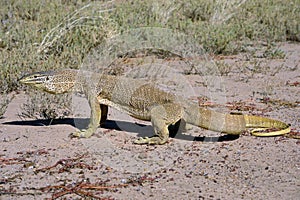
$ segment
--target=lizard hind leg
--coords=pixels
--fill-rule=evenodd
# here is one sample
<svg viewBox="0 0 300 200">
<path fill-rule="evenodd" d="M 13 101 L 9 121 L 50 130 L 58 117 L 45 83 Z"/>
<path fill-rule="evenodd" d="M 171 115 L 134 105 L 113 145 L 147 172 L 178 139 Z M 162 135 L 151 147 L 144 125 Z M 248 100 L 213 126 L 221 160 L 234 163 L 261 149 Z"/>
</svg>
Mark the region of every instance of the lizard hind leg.
<svg viewBox="0 0 300 200">
<path fill-rule="evenodd" d="M 170 124 L 174 125 L 177 122 L 182 118 L 182 113 L 183 113 L 181 108 L 180 105 L 174 103 L 170 103 L 168 104 L 160 105 L 155 107 L 151 109 L 151 122 L 154 129 L 155 135 L 151 137 L 140 138 L 134 141 L 135 144 L 150 144 L 155 145 L 159 144 L 160 145 L 165 144 L 168 140 L 169 136 L 169 132 L 168 128 Z"/>
<path fill-rule="evenodd" d="M 108 106 L 103 104 L 100 104 L 101 115 L 100 126 L 103 127 L 105 123 L 105 122 L 107 119 L 108 110 Z"/>
</svg>

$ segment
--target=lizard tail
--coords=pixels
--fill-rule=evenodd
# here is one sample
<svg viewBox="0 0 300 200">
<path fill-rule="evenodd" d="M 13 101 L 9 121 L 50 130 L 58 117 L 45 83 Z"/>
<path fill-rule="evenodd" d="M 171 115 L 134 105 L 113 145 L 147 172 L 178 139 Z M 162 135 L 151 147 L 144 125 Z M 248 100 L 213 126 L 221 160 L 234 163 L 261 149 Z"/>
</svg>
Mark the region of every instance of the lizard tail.
<svg viewBox="0 0 300 200">
<path fill-rule="evenodd" d="M 280 121 L 264 117 L 255 116 L 247 115 L 243 115 L 246 123 L 246 127 L 249 128 L 255 128 L 251 130 L 251 134 L 255 136 L 277 136 L 286 134 L 290 132 L 290 125 Z M 276 130 L 268 132 L 266 130 L 271 128 L 272 129 L 279 129 L 277 130 Z"/>
<path fill-rule="evenodd" d="M 286 134 L 290 132 L 290 126 L 283 122 L 276 120 L 264 117 L 255 116 L 238 114 L 229 114 L 218 112 L 208 109 L 196 106 L 189 106 L 185 111 L 183 119 L 184 118 L 186 122 L 203 128 L 215 131 L 230 134 L 240 134 L 245 131 L 252 128 L 254 129 L 250 130 L 251 134 L 255 136 L 275 136 L 282 135 Z M 271 129 L 277 129 L 275 130 L 270 130 Z"/>
</svg>

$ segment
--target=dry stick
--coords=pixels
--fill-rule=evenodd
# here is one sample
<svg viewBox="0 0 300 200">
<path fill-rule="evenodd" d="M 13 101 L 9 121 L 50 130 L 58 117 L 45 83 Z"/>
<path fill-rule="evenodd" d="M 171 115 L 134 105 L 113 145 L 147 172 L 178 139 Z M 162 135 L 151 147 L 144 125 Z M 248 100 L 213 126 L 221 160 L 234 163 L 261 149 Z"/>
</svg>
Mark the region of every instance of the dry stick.
<svg viewBox="0 0 300 200">
<path fill-rule="evenodd" d="M 285 137 L 290 138 L 296 139 L 300 139 L 300 131 L 293 130 L 289 133 L 284 135 Z"/>
<path fill-rule="evenodd" d="M 126 187 L 130 185 L 135 183 L 142 184 L 142 182 L 149 180 L 152 181 L 156 179 L 154 178 L 149 178 L 145 176 L 139 178 L 139 179 L 126 184 L 110 185 L 112 186 L 98 185 L 103 183 L 94 184 L 88 183 L 78 182 L 75 186 L 71 187 L 65 186 L 63 185 L 49 186 L 42 188 L 39 189 L 42 191 L 49 191 L 53 189 L 62 191 L 55 192 L 52 196 L 52 199 L 56 199 L 68 194 L 74 194 L 85 197 L 91 197 L 95 199 L 108 200 L 110 199 L 108 198 L 102 198 L 96 195 L 89 191 L 90 190 L 102 191 L 112 189 Z"/>
<path fill-rule="evenodd" d="M 44 172 L 53 168 L 54 168 L 60 164 L 65 167 L 63 167 L 63 168 L 59 170 L 59 172 L 63 172 L 65 169 L 69 167 L 69 168 L 73 166 L 84 166 L 84 168 L 92 169 L 94 168 L 86 164 L 82 163 L 75 163 L 75 164 L 73 163 L 81 159 L 85 156 L 87 155 L 85 154 L 82 155 L 77 158 L 63 159 L 62 159 L 56 162 L 54 165 L 46 167 L 39 169 L 36 170 L 36 172 Z"/>
<path fill-rule="evenodd" d="M 64 187 L 64 190 L 60 192 L 57 192 L 52 195 L 52 199 L 56 199 L 63 196 L 68 194 L 72 194 L 72 191 L 66 187 Z"/>
<path fill-rule="evenodd" d="M 55 186 L 48 186 L 40 189 L 43 191 L 47 190 L 56 189 L 56 190 L 60 189 L 63 190 L 59 192 L 55 192 L 52 196 L 52 199 L 56 199 L 65 195 L 70 194 L 76 194 L 80 196 L 87 197 L 91 197 L 97 199 L 105 199 L 100 197 L 99 197 L 88 191 L 84 191 L 87 190 L 91 189 L 96 190 L 104 190 L 116 188 L 126 187 L 130 184 L 124 184 L 109 186 L 102 186 L 90 184 L 85 184 L 81 182 L 72 187 L 69 187 L 61 185 Z"/>
<path fill-rule="evenodd" d="M 24 162 L 32 162 L 30 161 L 29 161 L 23 158 L 1 158 L 0 156 L 0 164 L 7 165 L 20 164 L 24 164 Z"/>
<path fill-rule="evenodd" d="M 62 189 L 62 191 L 53 193 L 52 196 L 51 200 L 52 199 L 56 199 L 63 196 L 68 194 L 72 194 L 72 190 L 67 187 L 67 186 L 60 185 L 58 186 L 49 186 L 42 188 L 39 189 L 44 192 L 46 190 L 57 189 L 55 190 L 60 189 Z"/>
</svg>

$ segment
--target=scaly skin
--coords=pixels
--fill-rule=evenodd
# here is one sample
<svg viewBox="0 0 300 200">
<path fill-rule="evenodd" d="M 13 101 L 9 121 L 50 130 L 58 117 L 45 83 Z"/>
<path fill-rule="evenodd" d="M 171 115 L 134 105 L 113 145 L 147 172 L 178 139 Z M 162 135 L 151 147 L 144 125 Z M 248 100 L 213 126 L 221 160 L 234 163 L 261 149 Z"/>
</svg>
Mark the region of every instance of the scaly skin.
<svg viewBox="0 0 300 200">
<path fill-rule="evenodd" d="M 168 125 L 173 125 L 180 120 L 184 120 L 187 123 L 211 130 L 231 134 L 240 134 L 250 128 L 255 128 L 250 132 L 256 136 L 274 136 L 286 134 L 290 132 L 290 126 L 280 121 L 262 117 L 238 114 L 227 114 L 200 107 L 195 103 L 187 101 L 171 93 L 164 91 L 150 83 L 139 80 L 122 77 L 113 76 L 67 69 L 62 71 L 37 72 L 23 77 L 19 82 L 26 84 L 53 94 L 59 94 L 74 91 L 83 92 L 87 97 L 91 110 L 91 118 L 87 129 L 73 133 L 74 136 L 81 137 L 90 137 L 96 130 L 99 124 L 103 124 L 107 117 L 108 105 L 126 113 L 135 118 L 151 122 L 155 132 L 155 136 L 148 138 L 141 138 L 135 141 L 136 144 L 163 144 L 167 142 L 169 137 Z M 278 131 L 262 132 L 269 128 L 279 129 Z"/>
</svg>

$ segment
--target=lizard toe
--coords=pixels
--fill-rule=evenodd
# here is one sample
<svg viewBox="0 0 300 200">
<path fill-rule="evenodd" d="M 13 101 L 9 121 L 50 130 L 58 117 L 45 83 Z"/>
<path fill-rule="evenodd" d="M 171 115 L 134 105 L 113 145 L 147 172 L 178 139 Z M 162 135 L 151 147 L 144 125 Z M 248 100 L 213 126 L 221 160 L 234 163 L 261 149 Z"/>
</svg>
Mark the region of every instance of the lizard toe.
<svg viewBox="0 0 300 200">
<path fill-rule="evenodd" d="M 139 145 L 145 144 L 149 144 L 149 139 L 151 138 L 145 137 L 146 138 L 141 137 L 138 139 L 134 140 L 134 142 L 132 143 L 137 144 L 141 144 Z"/>
<path fill-rule="evenodd" d="M 71 137 L 85 138 L 89 138 L 93 133 L 93 131 L 91 131 L 88 129 L 82 129 L 84 130 L 77 131 L 71 134 Z"/>
<path fill-rule="evenodd" d="M 156 145 L 160 145 L 165 143 L 168 141 L 163 140 L 157 136 L 152 136 L 154 137 L 144 137 L 144 138 L 142 137 L 134 141 L 134 144 L 141 144 L 139 145 L 145 144 Z"/>
</svg>

